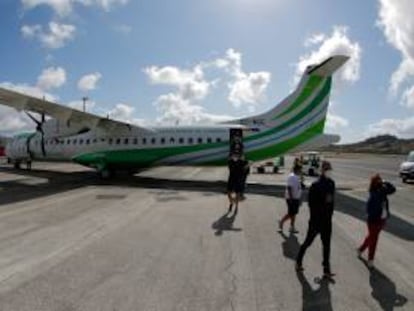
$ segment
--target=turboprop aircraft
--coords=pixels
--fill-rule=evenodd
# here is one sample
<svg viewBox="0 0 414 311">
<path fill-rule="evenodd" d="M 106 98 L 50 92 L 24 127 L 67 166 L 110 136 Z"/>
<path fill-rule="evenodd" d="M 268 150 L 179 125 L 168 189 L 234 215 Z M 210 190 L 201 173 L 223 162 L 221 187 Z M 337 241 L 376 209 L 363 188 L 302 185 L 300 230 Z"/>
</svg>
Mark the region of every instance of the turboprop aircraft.
<svg viewBox="0 0 414 311">
<path fill-rule="evenodd" d="M 18 135 L 9 140 L 5 150 L 8 161 L 18 169 L 23 162 L 30 166 L 31 162 L 37 160 L 47 160 L 72 161 L 95 169 L 104 177 L 109 177 L 118 170 L 127 170 L 134 172 L 143 168 L 160 165 L 200 165 L 205 166 L 226 165 L 229 157 L 233 153 L 238 153 L 250 161 L 260 161 L 293 151 L 306 150 L 338 141 L 339 136 L 323 134 L 327 113 L 333 73 L 350 58 L 339 54 L 328 58 L 320 64 L 308 66 L 295 90 L 270 111 L 257 115 L 215 124 L 199 126 L 177 126 L 142 127 L 88 113 L 6 89 L 0 87 L 0 103 L 24 112 L 36 123 L 36 132 Z"/>
</svg>

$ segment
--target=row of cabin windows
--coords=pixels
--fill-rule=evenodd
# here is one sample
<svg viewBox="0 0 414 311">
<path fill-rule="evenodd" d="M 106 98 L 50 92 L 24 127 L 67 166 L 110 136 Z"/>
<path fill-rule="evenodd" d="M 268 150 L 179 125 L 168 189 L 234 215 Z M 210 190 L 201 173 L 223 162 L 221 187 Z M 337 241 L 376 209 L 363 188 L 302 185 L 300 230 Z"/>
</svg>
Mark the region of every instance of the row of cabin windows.
<svg viewBox="0 0 414 311">
<path fill-rule="evenodd" d="M 77 139 L 55 140 L 46 140 L 44 145 L 77 145 L 77 144 L 81 145 L 85 144 L 87 145 L 99 143 L 97 138 L 93 139 Z M 99 141 L 101 142 L 105 142 L 107 141 L 109 145 L 122 145 L 120 144 L 126 145 L 130 144 L 137 145 L 138 143 L 138 138 L 123 138 L 125 139 L 117 138 L 108 138 L 110 139 L 101 138 Z M 182 138 L 177 138 L 171 137 L 168 142 L 173 143 L 184 144 L 186 140 L 188 144 L 194 144 L 195 140 L 198 144 L 202 144 L 204 142 L 209 143 L 213 143 L 214 140 L 211 138 L 206 138 L 204 141 L 203 138 L 199 138 L 195 139 L 190 137 L 186 139 Z M 151 144 L 157 144 L 157 138 L 142 138 L 141 141 L 142 145 Z M 168 143 L 166 138 L 161 138 L 158 140 L 160 144 Z M 221 138 L 216 138 L 214 142 L 219 143 L 222 141 Z M 35 144 L 39 145 L 40 141 L 36 140 Z"/>
</svg>

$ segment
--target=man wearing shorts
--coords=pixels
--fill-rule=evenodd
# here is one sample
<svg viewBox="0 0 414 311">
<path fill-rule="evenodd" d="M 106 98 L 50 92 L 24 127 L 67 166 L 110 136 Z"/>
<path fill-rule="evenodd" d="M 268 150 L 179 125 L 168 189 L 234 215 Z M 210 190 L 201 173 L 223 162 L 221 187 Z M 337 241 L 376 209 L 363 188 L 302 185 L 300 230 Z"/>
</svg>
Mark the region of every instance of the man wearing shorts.
<svg viewBox="0 0 414 311">
<path fill-rule="evenodd" d="M 279 231 L 283 231 L 284 222 L 290 219 L 290 225 L 291 223 L 290 232 L 295 233 L 299 232 L 295 228 L 295 219 L 298 212 L 301 201 L 302 193 L 302 185 L 300 176 L 301 172 L 301 166 L 295 165 L 292 172 L 289 176 L 287 180 L 287 184 L 285 194 L 288 210 L 287 214 L 279 221 Z"/>
</svg>

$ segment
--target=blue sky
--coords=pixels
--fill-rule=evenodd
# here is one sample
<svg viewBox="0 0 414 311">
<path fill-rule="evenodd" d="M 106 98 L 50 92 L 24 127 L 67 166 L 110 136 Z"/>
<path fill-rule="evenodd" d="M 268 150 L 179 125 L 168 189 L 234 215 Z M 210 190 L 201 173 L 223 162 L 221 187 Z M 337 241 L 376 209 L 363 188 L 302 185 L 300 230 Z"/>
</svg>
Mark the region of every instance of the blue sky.
<svg viewBox="0 0 414 311">
<path fill-rule="evenodd" d="M 389 0 L 341 1 L 316 0 L 312 1 L 286 0 L 177 0 L 173 1 L 109 0 L 1 0 L 0 5 L 1 54 L 0 61 L 0 85 L 40 96 L 47 94 L 62 104 L 80 107 L 80 98 L 85 95 L 90 98 L 89 111 L 140 124 L 187 123 L 215 121 L 265 111 L 279 102 L 294 86 L 300 71 L 306 64 L 322 60 L 333 52 L 351 55 L 352 59 L 335 78 L 335 89 L 332 96 L 327 132 L 340 134 L 344 142 L 356 141 L 376 134 L 389 133 L 404 137 L 414 137 L 414 3 L 408 0 L 396 1 Z M 6 134 L 26 130 L 32 126 L 29 119 L 3 106 L 0 110 L 0 132 Z"/>
</svg>

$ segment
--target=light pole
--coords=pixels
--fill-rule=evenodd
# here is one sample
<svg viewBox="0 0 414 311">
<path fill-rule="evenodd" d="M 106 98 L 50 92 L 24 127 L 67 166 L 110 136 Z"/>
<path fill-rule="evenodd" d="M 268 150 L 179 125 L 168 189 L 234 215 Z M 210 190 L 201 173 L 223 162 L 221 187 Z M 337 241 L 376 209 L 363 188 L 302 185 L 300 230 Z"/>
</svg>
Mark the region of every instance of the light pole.
<svg viewBox="0 0 414 311">
<path fill-rule="evenodd" d="M 85 96 L 86 97 L 82 97 L 83 105 L 83 112 L 86 112 L 86 101 L 90 99 L 89 98 Z"/>
</svg>

